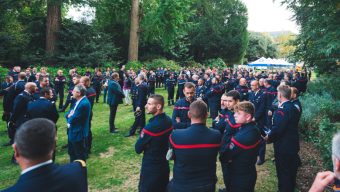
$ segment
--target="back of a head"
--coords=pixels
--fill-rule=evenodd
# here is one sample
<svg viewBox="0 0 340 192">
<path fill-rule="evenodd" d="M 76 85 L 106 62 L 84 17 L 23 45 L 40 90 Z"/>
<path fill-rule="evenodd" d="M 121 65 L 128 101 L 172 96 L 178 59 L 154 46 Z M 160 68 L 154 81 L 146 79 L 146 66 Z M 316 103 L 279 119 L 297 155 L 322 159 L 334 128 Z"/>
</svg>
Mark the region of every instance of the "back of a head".
<svg viewBox="0 0 340 192">
<path fill-rule="evenodd" d="M 290 86 L 286 85 L 281 85 L 279 86 L 278 86 L 277 90 L 281 95 L 283 97 L 289 100 L 290 100 L 291 96 L 291 90 Z"/>
<path fill-rule="evenodd" d="M 30 120 L 21 125 L 15 135 L 15 143 L 19 152 L 21 156 L 25 157 L 27 159 L 33 160 L 37 160 L 42 158 L 46 158 L 53 150 L 55 146 L 56 126 L 53 122 L 47 119 L 43 118 L 35 118 L 37 119 Z"/>
<path fill-rule="evenodd" d="M 189 112 L 192 119 L 198 119 L 205 120 L 207 117 L 208 110 L 207 106 L 205 102 L 201 100 L 197 100 L 190 104 Z"/>
</svg>

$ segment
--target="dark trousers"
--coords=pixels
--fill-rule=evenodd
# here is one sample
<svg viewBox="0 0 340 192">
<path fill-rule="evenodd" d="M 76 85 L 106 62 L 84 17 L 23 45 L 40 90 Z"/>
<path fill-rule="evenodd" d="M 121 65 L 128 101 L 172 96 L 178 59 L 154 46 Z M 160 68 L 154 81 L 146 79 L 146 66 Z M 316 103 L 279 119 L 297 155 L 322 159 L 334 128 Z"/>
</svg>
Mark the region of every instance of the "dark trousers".
<svg viewBox="0 0 340 192">
<path fill-rule="evenodd" d="M 160 167 L 156 165 L 154 169 L 146 169 L 142 167 L 140 175 L 140 179 L 138 187 L 139 192 L 166 192 L 167 186 L 169 182 L 169 174 L 170 170 L 168 165 L 164 166 L 165 167 Z"/>
<path fill-rule="evenodd" d="M 213 120 L 218 116 L 219 106 L 220 108 L 220 102 L 215 102 L 209 101 L 208 104 L 209 102 L 210 116 Z"/>
<path fill-rule="evenodd" d="M 87 154 L 89 154 L 91 150 L 92 146 L 92 138 L 91 123 L 93 115 L 93 113 L 91 110 L 89 125 L 89 134 L 87 138 L 86 139 Z"/>
<path fill-rule="evenodd" d="M 226 191 L 230 191 L 231 186 L 230 185 L 230 178 L 231 176 L 228 170 L 229 164 L 231 163 L 225 162 L 221 162 L 221 166 L 223 175 L 223 180 L 225 185 Z"/>
<path fill-rule="evenodd" d="M 57 108 L 62 109 L 63 107 L 64 93 L 64 87 L 56 87 L 55 92 L 56 92 L 56 96 L 60 97 L 59 98 L 59 107 Z"/>
<path fill-rule="evenodd" d="M 293 192 L 296 184 L 296 178 L 298 166 L 298 155 L 296 154 L 276 154 L 275 152 L 275 162 L 278 180 L 278 187 L 280 192 Z"/>
<path fill-rule="evenodd" d="M 167 188 L 168 192 L 188 192 L 186 191 L 195 192 L 215 192 L 215 183 L 207 184 L 196 185 L 188 186 L 182 187 L 184 186 L 177 186 L 176 183 L 172 182 L 174 181 L 172 179 L 169 183 Z"/>
<path fill-rule="evenodd" d="M 70 162 L 72 162 L 79 159 L 85 161 L 87 157 L 86 149 L 85 138 L 84 140 L 75 142 L 69 141 L 68 142 L 68 153 L 70 157 Z"/>
<path fill-rule="evenodd" d="M 106 88 L 108 87 L 104 88 L 103 93 L 104 93 L 103 98 L 103 102 L 106 103 L 107 103 L 107 96 L 108 88 Z"/>
<path fill-rule="evenodd" d="M 101 87 L 95 87 L 96 95 L 96 102 L 98 103 L 99 102 L 99 98 L 101 93 Z"/>
<path fill-rule="evenodd" d="M 149 86 L 149 94 L 148 92 L 149 96 L 151 94 L 155 94 L 155 86 Z"/>
<path fill-rule="evenodd" d="M 258 153 L 260 161 L 264 161 L 265 159 L 266 146 L 266 142 L 265 140 L 261 138 L 261 141 L 259 147 L 259 155 Z"/>
<path fill-rule="evenodd" d="M 72 94 L 70 93 L 68 93 L 67 98 L 65 104 L 62 108 L 62 110 L 66 110 L 69 104 L 71 104 L 71 100 L 73 100 L 71 98 Z"/>
<path fill-rule="evenodd" d="M 156 78 L 156 88 L 162 87 L 161 86 L 161 79 L 160 78 Z"/>
<path fill-rule="evenodd" d="M 138 127 L 139 129 L 140 127 L 140 131 L 143 127 L 144 129 L 145 123 L 145 109 L 143 106 L 141 109 L 141 115 L 139 116 L 135 116 L 135 120 L 133 125 L 132 126 L 130 130 L 130 134 L 129 132 L 130 135 L 134 135 Z"/>
<path fill-rule="evenodd" d="M 116 129 L 115 125 L 114 121 L 115 123 L 116 110 L 117 112 L 118 105 L 110 105 L 110 115 L 109 120 L 110 132 L 115 130 Z"/>
<path fill-rule="evenodd" d="M 168 104 L 171 105 L 171 104 L 174 105 L 174 88 L 169 88 L 167 89 L 168 93 Z"/>
</svg>

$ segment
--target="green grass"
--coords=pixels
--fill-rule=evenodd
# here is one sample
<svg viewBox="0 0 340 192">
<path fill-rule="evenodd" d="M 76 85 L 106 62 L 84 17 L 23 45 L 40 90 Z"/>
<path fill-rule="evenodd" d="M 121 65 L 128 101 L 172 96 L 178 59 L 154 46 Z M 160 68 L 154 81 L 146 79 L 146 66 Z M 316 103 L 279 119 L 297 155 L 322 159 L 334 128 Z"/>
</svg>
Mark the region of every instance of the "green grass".
<svg viewBox="0 0 340 192">
<path fill-rule="evenodd" d="M 88 171 L 89 191 L 96 191 L 131 192 L 137 190 L 142 155 L 137 155 L 134 150 L 134 145 L 138 136 L 128 138 L 122 137 L 128 132 L 130 127 L 133 123 L 134 117 L 131 111 L 132 107 L 128 106 L 120 105 L 117 112 L 116 125 L 119 129 L 119 133 L 113 135 L 109 133 L 109 106 L 102 103 L 102 97 L 99 103 L 95 103 L 94 108 L 94 114 L 92 122 L 93 144 L 92 153 L 87 162 Z M 273 156 L 273 149 L 271 145 L 268 145 L 267 150 L 266 164 L 257 167 L 258 173 L 256 187 L 256 191 L 261 192 L 271 192 L 277 190 L 277 184 L 275 167 L 270 160 Z M 10 164 L 10 160 L 12 153 L 12 147 L 0 147 L 0 190 L 8 187 L 14 184 L 20 175 L 20 167 Z M 58 135 L 56 163 L 61 164 L 69 163 L 69 158 L 66 150 L 60 147 L 67 143 L 66 128 L 65 118 L 63 117 L 64 113 L 60 113 L 60 118 L 57 124 L 58 128 Z M 2 120 L 0 123 L 0 145 L 4 144 L 8 141 L 5 124 Z M 219 161 L 217 162 L 218 168 L 217 172 L 218 178 L 217 189 L 223 187 L 223 180 Z M 168 115 L 172 115 L 172 107 L 165 106 L 165 111 Z M 162 94 L 167 98 L 164 89 L 157 89 L 156 92 Z M 152 115 L 147 115 L 148 120 Z M 211 120 L 207 123 L 211 126 Z M 172 168 L 173 162 L 170 163 Z"/>
</svg>

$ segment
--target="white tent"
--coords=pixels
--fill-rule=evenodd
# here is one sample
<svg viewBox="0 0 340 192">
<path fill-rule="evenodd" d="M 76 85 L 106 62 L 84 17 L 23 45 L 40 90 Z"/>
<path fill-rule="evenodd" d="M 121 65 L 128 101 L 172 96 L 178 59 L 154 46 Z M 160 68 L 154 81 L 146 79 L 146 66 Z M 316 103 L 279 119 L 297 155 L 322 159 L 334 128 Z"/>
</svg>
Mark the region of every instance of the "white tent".
<svg viewBox="0 0 340 192">
<path fill-rule="evenodd" d="M 283 59 L 274 59 L 261 57 L 261 58 L 253 62 L 249 63 L 248 62 L 248 66 L 253 67 L 291 67 L 295 66 L 291 63 L 289 63 Z"/>
</svg>

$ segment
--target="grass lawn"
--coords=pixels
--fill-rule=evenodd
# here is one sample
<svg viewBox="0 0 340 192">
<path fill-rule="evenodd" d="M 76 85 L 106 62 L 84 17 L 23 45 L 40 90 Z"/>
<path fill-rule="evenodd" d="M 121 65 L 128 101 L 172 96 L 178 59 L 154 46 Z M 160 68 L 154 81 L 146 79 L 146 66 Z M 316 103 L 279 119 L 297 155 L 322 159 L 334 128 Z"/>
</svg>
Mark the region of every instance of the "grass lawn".
<svg viewBox="0 0 340 192">
<path fill-rule="evenodd" d="M 94 108 L 94 114 L 92 122 L 93 144 L 92 153 L 87 161 L 89 188 L 90 191 L 111 191 L 116 192 L 137 191 L 141 161 L 142 155 L 137 155 L 134 150 L 134 145 L 138 136 L 127 138 L 124 137 L 133 123 L 134 118 L 131 106 L 120 105 L 117 112 L 116 124 L 120 132 L 117 134 L 109 134 L 109 109 L 108 105 L 103 103 L 101 98 L 99 103 L 95 103 Z M 273 150 L 272 145 L 268 145 L 267 148 L 266 164 L 257 167 L 258 174 L 256 186 L 256 191 L 261 192 L 268 192 L 277 191 L 277 183 L 275 167 L 270 159 L 273 157 Z M 0 146 L 0 186 L 0 190 L 9 187 L 15 183 L 20 174 L 20 167 L 10 164 L 10 160 L 12 153 L 12 148 Z M 67 153 L 67 149 L 63 149 L 60 147 L 67 143 L 66 128 L 65 118 L 63 117 L 64 113 L 61 113 L 57 124 L 58 128 L 58 135 L 56 163 L 61 164 L 69 163 L 69 158 Z M 0 145 L 8 142 L 5 123 L 1 120 L 0 125 Z M 217 171 L 218 177 L 217 189 L 223 187 L 223 180 L 219 161 L 217 163 L 218 167 Z M 165 111 L 168 115 L 172 115 L 172 107 L 166 106 Z M 166 99 L 166 93 L 164 89 L 156 89 L 156 93 L 161 93 Z M 147 115 L 148 120 L 152 115 Z M 212 123 L 209 120 L 209 125 Z"/>
</svg>

